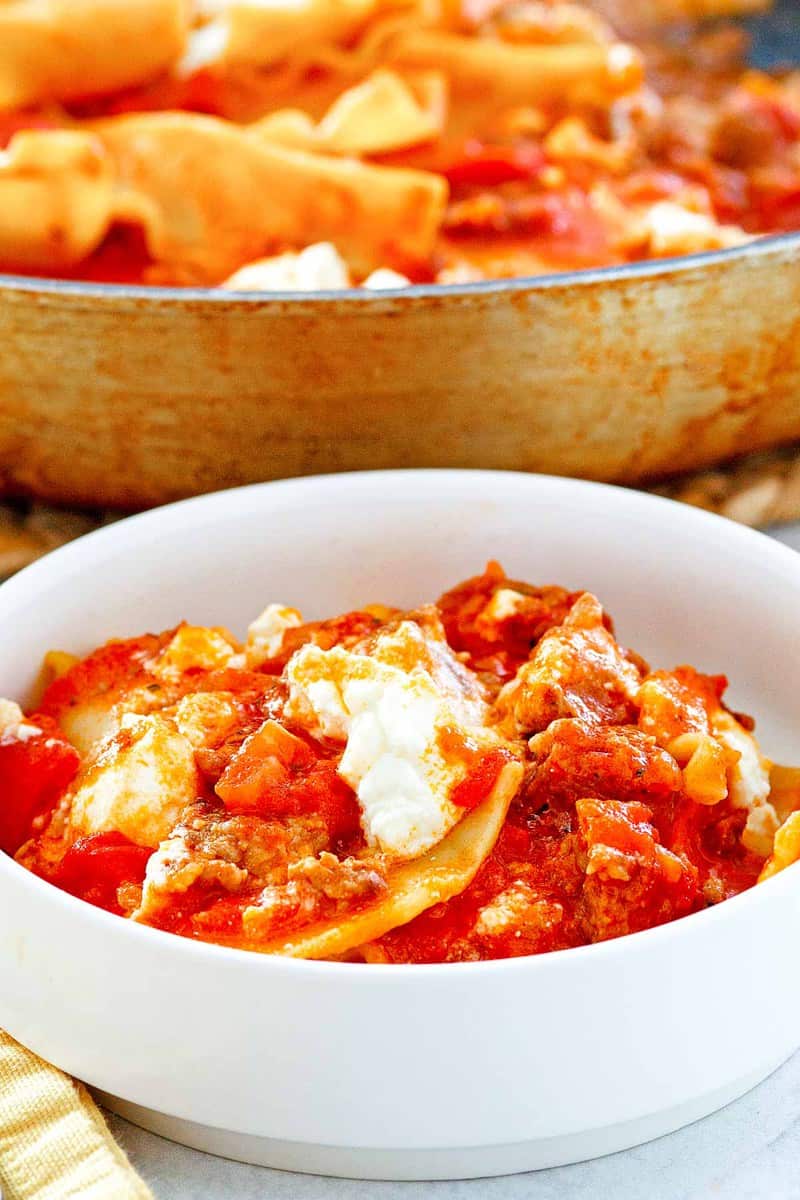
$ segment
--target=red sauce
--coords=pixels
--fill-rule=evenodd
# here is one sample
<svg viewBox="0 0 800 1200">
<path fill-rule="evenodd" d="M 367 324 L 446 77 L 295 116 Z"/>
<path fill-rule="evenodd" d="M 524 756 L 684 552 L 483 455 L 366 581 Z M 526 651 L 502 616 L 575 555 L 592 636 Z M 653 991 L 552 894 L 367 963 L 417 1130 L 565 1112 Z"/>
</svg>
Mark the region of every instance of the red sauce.
<svg viewBox="0 0 800 1200">
<path fill-rule="evenodd" d="M 69 111 L 72 116 L 81 119 L 93 119 L 133 113 L 179 110 L 210 115 L 224 115 L 226 108 L 226 87 L 224 78 L 209 70 L 200 70 L 185 78 L 170 75 L 159 78 L 143 86 L 133 87 L 109 96 L 87 97 L 69 104 Z"/>
<path fill-rule="evenodd" d="M 747 71 L 744 38 L 723 29 L 716 47 L 702 31 L 685 40 L 670 36 L 660 48 L 642 46 L 650 67 L 649 89 L 663 100 L 663 109 L 629 93 L 633 115 L 625 134 L 612 137 L 614 120 L 605 104 L 572 104 L 557 97 L 525 115 L 525 105 L 481 103 L 453 87 L 445 126 L 437 139 L 395 152 L 365 157 L 381 166 L 409 166 L 440 175 L 448 184 L 451 201 L 432 250 L 408 266 L 397 260 L 380 264 L 408 270 L 415 281 L 434 280 L 442 271 L 468 278 L 508 277 L 623 263 L 659 253 L 640 234 L 642 207 L 690 190 L 689 208 L 697 204 L 717 219 L 756 235 L 800 229 L 800 105 L 788 82 Z M 184 77 L 177 71 L 110 95 L 88 95 L 51 111 L 32 109 L 0 115 L 0 150 L 19 130 L 55 128 L 134 113 L 179 112 L 210 115 L 244 125 L 282 108 L 298 107 L 317 120 L 356 78 L 327 67 L 287 63 L 270 70 L 206 68 Z M 96 253 L 60 277 L 130 284 L 219 284 L 199 267 L 196 250 L 184 263 L 152 263 L 139 231 L 114 226 Z M 581 120 L 576 145 L 558 137 L 558 125 L 566 116 Z M 484 14 L 491 24 L 506 18 L 499 10 Z M 245 264 L 231 262 L 223 278 Z M 638 68 L 629 81 L 634 88 L 640 81 Z M 489 31 L 478 20 L 477 37 Z"/>
<path fill-rule="evenodd" d="M 472 668 L 505 679 L 514 675 L 521 664 L 527 660 L 532 649 L 546 631 L 562 622 L 580 593 L 571 593 L 560 587 L 535 588 L 525 583 L 508 579 L 499 564 L 490 561 L 482 575 L 468 580 L 442 595 L 436 602 L 449 643 L 457 652 L 465 653 Z M 525 596 L 524 606 L 511 618 L 503 623 L 502 630 L 481 623 L 481 617 L 493 595 L 500 589 L 511 589 Z"/>
<path fill-rule="evenodd" d="M 14 136 L 18 133 L 24 131 L 47 130 L 58 128 L 61 123 L 57 118 L 45 115 L 35 110 L 28 110 L 14 113 L 0 112 L 0 150 L 5 150 Z"/>
<path fill-rule="evenodd" d="M 541 147 L 534 142 L 522 140 L 512 144 L 488 144 L 475 139 L 468 139 L 451 162 L 442 164 L 439 169 L 457 194 L 459 188 L 470 187 L 492 187 L 505 183 L 531 179 L 537 177 L 547 162 Z"/>
<path fill-rule="evenodd" d="M 269 721 L 245 741 L 216 786 L 216 792 L 231 813 L 252 813 L 265 818 L 297 816 L 316 812 L 323 817 L 332 839 L 341 839 L 355 834 L 359 828 L 359 809 L 354 793 L 336 772 L 337 761 L 322 755 L 321 748 L 312 748 L 311 740 L 298 738 L 276 722 Z"/>
<path fill-rule="evenodd" d="M 466 961 L 529 955 L 613 938 L 675 920 L 754 886 L 765 862 L 741 843 L 747 814 L 726 801 L 702 806 L 687 796 L 681 767 L 665 746 L 688 731 L 708 736 L 727 681 L 686 667 L 651 673 L 644 662 L 614 643 L 613 653 L 634 677 L 630 709 L 593 709 L 584 702 L 610 669 L 577 620 L 563 624 L 579 595 L 557 587 L 539 588 L 507 579 L 498 564 L 490 563 L 484 573 L 446 592 L 437 604 L 450 646 L 479 673 L 490 699 L 557 625 L 561 667 L 571 675 L 559 685 L 563 704 L 579 693 L 583 716 L 561 715 L 532 737 L 527 730 L 497 748 L 453 725 L 440 730 L 438 748 L 447 760 L 463 765 L 463 778 L 450 795 L 455 805 L 472 810 L 490 794 L 504 765 L 518 757 L 526 772 L 495 846 L 461 895 L 433 907 L 363 951 L 366 957 L 396 962 Z M 48 688 L 39 711 L 27 720 L 42 732 L 20 738 L 12 724 L 0 738 L 0 847 L 20 860 L 65 890 L 113 913 L 131 914 L 151 851 L 110 830 L 71 842 L 59 814 L 48 831 L 48 818 L 76 775 L 80 759 L 55 723 L 60 717 L 67 729 L 74 708 L 125 703 L 126 692 L 152 689 L 154 707 L 171 707 L 188 692 L 224 692 L 235 719 L 222 727 L 221 742 L 196 751 L 201 796 L 180 829 L 201 870 L 154 909 L 152 923 L 186 936 L 241 944 L 243 910 L 258 905 L 265 878 L 273 890 L 262 907 L 266 927 L 288 929 L 341 911 L 351 916 L 376 895 L 374 879 L 361 889 L 364 874 L 376 867 L 361 830 L 358 799 L 338 773 L 343 744 L 318 740 L 284 720 L 286 688 L 276 659 L 260 671 L 231 668 L 206 672 L 191 670 L 172 682 L 161 680 L 152 667 L 175 631 L 110 643 L 91 654 Z M 292 650 L 312 640 L 324 647 L 369 639 L 393 611 L 375 609 L 292 629 Z M 611 639 L 611 621 L 593 610 L 604 644 Z M 493 604 L 500 589 L 516 593 L 512 603 Z"/>
<path fill-rule="evenodd" d="M 174 902 L 154 919 L 153 923 L 159 928 L 185 937 L 225 941 L 241 937 L 243 911 L 248 905 L 257 901 L 258 893 L 229 893 L 220 888 L 203 888 L 194 886 L 175 898 Z"/>
<path fill-rule="evenodd" d="M 61 721 L 69 710 L 90 699 L 108 700 L 139 684 L 152 686 L 155 690 L 161 686 L 159 681 L 148 672 L 147 666 L 168 644 L 175 631 L 171 630 L 159 635 L 146 634 L 136 638 L 111 641 L 93 652 L 51 683 L 45 692 L 39 710 L 56 721 Z"/>
<path fill-rule="evenodd" d="M 765 862 L 744 848 L 740 840 L 748 814 L 742 810 L 733 810 L 726 803 L 710 808 L 683 800 L 678 804 L 673 822 L 666 839 L 675 852 L 682 854 L 697 867 L 701 885 L 712 882 L 715 901 L 729 898 L 754 885 Z"/>
<path fill-rule="evenodd" d="M 450 798 L 454 805 L 468 810 L 477 806 L 489 795 L 497 780 L 504 765 L 512 760 L 512 755 L 504 749 L 488 749 L 453 728 L 446 728 L 440 731 L 438 740 L 441 751 L 446 759 L 463 763 L 467 769 L 467 775 L 453 788 Z"/>
<path fill-rule="evenodd" d="M 144 880 L 146 865 L 151 853 L 151 849 L 137 845 L 118 832 L 109 831 L 78 839 L 67 851 L 51 881 L 63 890 L 96 906 L 118 914 L 123 912 L 119 899 L 119 891 L 125 885 L 141 885 Z"/>
<path fill-rule="evenodd" d="M 42 713 L 34 713 L 26 720 L 26 729 L 40 731 L 30 736 L 26 731 L 21 736 L 13 729 L 6 734 L 0 733 L 0 851 L 13 855 L 32 834 L 36 820 L 50 813 L 77 772 L 80 764 L 79 754 L 67 741 L 50 718 Z"/>
<path fill-rule="evenodd" d="M 337 645 L 347 645 L 362 641 L 378 630 L 383 622 L 381 618 L 364 611 L 353 611 L 331 619 L 313 622 L 308 622 L 284 632 L 280 653 L 274 658 L 263 664 L 262 671 L 279 674 L 293 654 L 303 645 L 312 643 L 323 649 L 329 649 Z"/>
</svg>

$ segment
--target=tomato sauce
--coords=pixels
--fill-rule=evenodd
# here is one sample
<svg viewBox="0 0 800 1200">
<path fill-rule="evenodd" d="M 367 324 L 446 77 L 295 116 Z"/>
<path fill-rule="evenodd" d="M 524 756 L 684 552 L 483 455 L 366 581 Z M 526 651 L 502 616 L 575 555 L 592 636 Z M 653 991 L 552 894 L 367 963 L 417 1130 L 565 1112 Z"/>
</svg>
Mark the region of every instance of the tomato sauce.
<svg viewBox="0 0 800 1200">
<path fill-rule="evenodd" d="M 319 745 L 312 747 L 311 740 L 298 737 L 274 721 L 268 721 L 244 742 L 216 785 L 216 793 L 231 813 L 252 813 L 265 818 L 296 816 L 313 813 L 321 814 L 333 840 L 356 836 L 359 828 L 359 809 L 354 793 L 336 772 L 337 760 L 323 756 Z"/>
<path fill-rule="evenodd" d="M 100 908 L 121 915 L 125 910 L 121 902 L 120 891 L 126 885 L 141 886 L 144 880 L 146 865 L 151 852 L 148 848 L 137 845 L 115 830 L 78 839 L 67 851 L 51 881 L 63 890 Z"/>
<path fill-rule="evenodd" d="M 364 799 L 339 774 L 345 743 L 302 723 L 302 711 L 288 705 L 293 675 L 280 673 L 289 656 L 312 641 L 323 651 L 342 645 L 367 658 L 380 645 L 381 628 L 417 620 L 420 635 L 440 639 L 421 661 L 411 638 L 395 671 L 431 670 L 424 697 L 438 669 L 452 705 L 425 752 L 447 765 L 450 807 L 462 810 L 454 829 L 480 813 L 509 764 L 522 763 L 523 773 L 495 843 L 488 842 L 457 895 L 443 903 L 438 882 L 420 915 L 351 949 L 351 959 L 388 963 L 477 961 L 543 953 L 618 937 L 682 918 L 754 886 L 769 853 L 749 838 L 744 774 L 732 790 L 740 755 L 718 731 L 747 740 L 754 723 L 724 709 L 725 676 L 706 676 L 688 666 L 656 671 L 616 642 L 611 621 L 591 595 L 511 580 L 493 561 L 484 572 L 444 593 L 434 607 L 407 614 L 380 607 L 287 628 L 273 658 L 258 668 L 231 642 L 230 666 L 174 668 L 173 638 L 186 648 L 185 628 L 109 643 L 73 665 L 47 687 L 38 710 L 20 722 L 14 705 L 0 711 L 8 723 L 0 729 L 0 848 L 55 885 L 95 906 L 186 936 L 248 947 L 323 920 L 347 921 L 379 901 L 416 861 L 426 870 L 423 850 L 410 862 L 381 853 L 363 821 Z M 191 747 L 192 799 L 157 850 L 116 829 L 70 824 L 77 787 L 91 787 L 107 761 L 118 765 L 113 787 L 133 789 L 126 806 L 135 805 L 145 759 L 117 759 L 135 747 L 137 720 L 153 721 L 167 765 Z M 687 766 L 699 746 L 707 769 L 726 771 L 722 800 L 693 799 Z M 400 808 L 420 800 L 408 763 L 393 763 Z M 142 794 L 156 807 L 171 786 L 168 773 Z M 527 688 L 547 703 L 508 705 L 508 695 Z M 192 629 L 188 644 L 202 649 L 204 632 L 219 649 L 220 631 Z M 483 726 L 462 724 L 461 706 L 486 714 Z M 598 689 L 625 697 L 625 704 L 596 704 Z M 753 742 L 749 776 L 768 770 Z M 768 804 L 756 815 L 761 832 L 775 816 Z M 446 832 L 431 850 L 432 871 L 447 842 Z M 114 723 L 123 711 L 134 720 L 119 733 Z M 380 787 L 371 800 L 379 808 L 388 802 Z M 96 748 L 75 749 L 92 733 Z M 372 738 L 385 739 L 383 727 L 373 723 Z M 359 683 L 378 687 L 368 669 Z M 419 729 L 411 723 L 406 736 L 418 740 Z M 413 691 L 394 702 L 410 703 Z"/>
<path fill-rule="evenodd" d="M 33 713 L 26 724 L 24 737 L 0 735 L 0 851 L 13 855 L 32 834 L 36 823 L 50 814 L 79 769 L 80 757 L 50 718 L 43 713 Z"/>
<path fill-rule="evenodd" d="M 366 151 L 360 156 L 379 167 L 409 167 L 439 175 L 447 185 L 449 200 L 426 252 L 382 265 L 408 271 L 409 280 L 447 283 L 575 270 L 721 248 L 754 236 L 800 229 L 800 89 L 790 72 L 771 76 L 746 68 L 746 40 L 741 32 L 725 26 L 637 46 L 648 70 L 643 90 L 638 66 L 632 70 L 629 92 L 585 100 L 565 84 L 563 96 L 504 99 L 500 80 L 495 103 L 442 75 L 449 92 L 438 132 L 407 147 Z M 359 68 L 359 40 L 332 53 L 332 62 L 288 58 L 268 70 L 219 62 L 188 72 L 173 70 L 125 90 L 0 114 L 0 150 L 21 131 L 87 127 L 87 123 L 135 114 L 165 112 L 208 115 L 243 126 L 290 108 L 316 122 L 369 71 L 370 54 Z M 246 263 L 232 261 L 222 277 L 201 265 L 203 246 L 193 246 L 183 260 L 155 260 L 140 227 L 129 224 L 124 204 L 117 218 L 112 212 L 104 241 L 75 266 L 31 271 L 35 275 L 134 285 L 218 285 Z M 484 15 L 475 14 L 471 34 L 513 43 L 552 44 L 551 11 L 517 14 L 517 6 L 494 5 Z M 650 209 L 663 199 L 710 220 L 705 243 L 698 247 L 690 230 L 663 245 L 649 227 Z M 619 34 L 594 24 L 588 40 L 607 45 Z M 301 248 L 265 238 L 264 254 Z M 336 67 L 337 56 L 355 54 L 349 66 Z M 587 30 L 576 30 L 577 41 L 586 43 Z M 0 269 L 18 270 L 11 258 Z M 374 30 L 362 30 L 367 43 Z M 381 67 L 379 51 L 372 66 Z"/>
</svg>

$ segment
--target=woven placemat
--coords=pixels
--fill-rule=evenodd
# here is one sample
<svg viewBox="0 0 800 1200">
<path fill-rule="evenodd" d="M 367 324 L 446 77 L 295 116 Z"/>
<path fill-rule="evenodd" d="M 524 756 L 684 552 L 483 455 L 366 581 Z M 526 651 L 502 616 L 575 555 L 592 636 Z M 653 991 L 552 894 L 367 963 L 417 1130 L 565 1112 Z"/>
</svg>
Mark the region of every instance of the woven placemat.
<svg viewBox="0 0 800 1200">
<path fill-rule="evenodd" d="M 752 527 L 761 527 L 800 519 L 800 443 L 791 446 L 750 455 L 715 469 L 677 477 L 648 490 L 715 512 Z M 81 512 L 56 508 L 36 502 L 22 501 L 0 503 L 0 581 L 53 549 L 89 531 L 119 519 L 123 514 L 107 511 Z"/>
</svg>

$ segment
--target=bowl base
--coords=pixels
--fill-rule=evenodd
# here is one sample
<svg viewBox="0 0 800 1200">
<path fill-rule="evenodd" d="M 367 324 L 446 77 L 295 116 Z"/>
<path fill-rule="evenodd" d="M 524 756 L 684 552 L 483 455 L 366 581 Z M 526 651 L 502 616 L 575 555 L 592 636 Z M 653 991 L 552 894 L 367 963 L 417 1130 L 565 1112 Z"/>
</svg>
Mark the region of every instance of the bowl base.
<svg viewBox="0 0 800 1200">
<path fill-rule="evenodd" d="M 94 1092 L 102 1106 L 146 1130 L 195 1150 L 246 1163 L 299 1173 L 367 1180 L 414 1181 L 469 1179 L 520 1173 L 565 1165 L 615 1153 L 671 1133 L 722 1108 L 751 1090 L 787 1060 L 785 1056 L 726 1086 L 657 1113 L 638 1119 L 575 1133 L 501 1145 L 438 1149 L 354 1148 L 287 1141 L 227 1131 L 175 1118 L 125 1101 L 101 1091 Z"/>
</svg>

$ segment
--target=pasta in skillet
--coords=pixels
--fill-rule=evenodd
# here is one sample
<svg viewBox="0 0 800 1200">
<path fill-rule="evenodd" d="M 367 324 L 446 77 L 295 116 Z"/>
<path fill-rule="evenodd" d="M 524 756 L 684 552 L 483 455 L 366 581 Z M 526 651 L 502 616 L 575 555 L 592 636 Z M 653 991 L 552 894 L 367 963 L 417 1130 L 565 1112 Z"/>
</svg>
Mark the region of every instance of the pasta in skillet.
<svg viewBox="0 0 800 1200">
<path fill-rule="evenodd" d="M 547 0 L 183 0 L 3 0 L 0 7 L 0 153 L 0 270 L 130 283 L 326 290 L 349 286 L 394 287 L 417 281 L 449 283 L 613 264 L 735 246 L 756 235 L 800 227 L 800 75 L 774 77 L 744 69 L 742 38 L 723 30 L 670 41 L 670 51 L 654 50 L 651 23 L 752 11 L 757 0 L 607 0 L 592 7 Z"/>
</svg>

